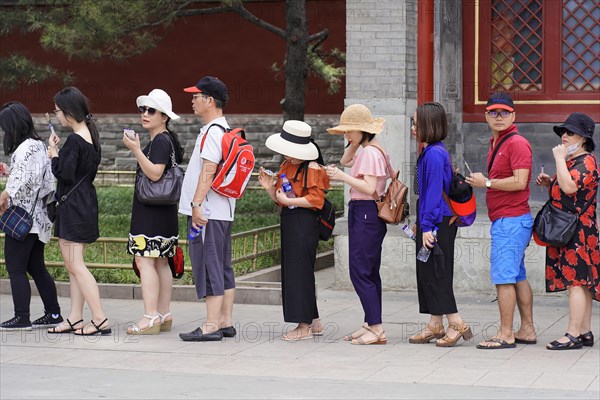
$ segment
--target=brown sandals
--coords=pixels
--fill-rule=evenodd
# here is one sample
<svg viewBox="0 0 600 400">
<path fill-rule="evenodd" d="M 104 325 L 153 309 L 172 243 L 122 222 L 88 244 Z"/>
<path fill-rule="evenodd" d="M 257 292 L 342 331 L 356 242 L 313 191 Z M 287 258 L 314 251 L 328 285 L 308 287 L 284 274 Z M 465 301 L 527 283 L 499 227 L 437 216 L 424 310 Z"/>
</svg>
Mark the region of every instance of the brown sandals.
<svg viewBox="0 0 600 400">
<path fill-rule="evenodd" d="M 436 347 L 454 347 L 460 339 L 462 337 L 466 342 L 474 337 L 470 327 L 463 321 L 459 324 L 452 322 L 448 323 L 449 328 L 454 330 L 458 333 L 452 339 L 446 334 L 443 338 L 436 340 Z"/>
<path fill-rule="evenodd" d="M 416 344 L 423 344 L 428 343 L 435 338 L 436 339 L 442 339 L 445 335 L 445 331 L 443 325 L 437 325 L 437 330 L 433 325 L 428 324 L 425 329 L 414 335 L 409 338 L 409 343 Z"/>
<path fill-rule="evenodd" d="M 369 326 L 363 326 L 363 328 L 374 335 L 374 338 L 367 340 L 364 338 L 369 334 L 367 333 L 351 341 L 351 344 L 356 345 L 383 345 L 387 343 L 387 339 L 385 336 L 385 331 L 383 331 L 379 334 L 375 333 Z"/>
</svg>

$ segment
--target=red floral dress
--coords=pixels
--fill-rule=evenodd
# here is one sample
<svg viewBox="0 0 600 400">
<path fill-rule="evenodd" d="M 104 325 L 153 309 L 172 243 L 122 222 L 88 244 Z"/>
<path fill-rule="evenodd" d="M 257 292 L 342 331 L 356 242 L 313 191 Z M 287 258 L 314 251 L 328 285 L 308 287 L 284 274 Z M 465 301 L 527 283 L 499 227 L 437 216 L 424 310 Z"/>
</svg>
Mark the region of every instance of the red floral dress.
<svg viewBox="0 0 600 400">
<path fill-rule="evenodd" d="M 547 247 L 546 260 L 546 292 L 562 291 L 572 286 L 584 286 L 590 289 L 595 300 L 600 301 L 600 282 L 599 273 L 600 259 L 598 222 L 596 216 L 596 209 L 597 203 L 595 199 L 580 219 L 579 229 L 570 243 L 562 247 Z M 550 186 L 550 193 L 552 204 L 558 208 L 564 208 L 560 201 L 567 204 L 573 204 L 579 212 L 591 198 L 597 199 L 599 174 L 596 158 L 591 154 L 584 154 L 567 161 L 567 167 L 573 180 L 576 184 L 578 189 L 576 193 L 568 195 L 561 191 L 555 175 Z"/>
</svg>

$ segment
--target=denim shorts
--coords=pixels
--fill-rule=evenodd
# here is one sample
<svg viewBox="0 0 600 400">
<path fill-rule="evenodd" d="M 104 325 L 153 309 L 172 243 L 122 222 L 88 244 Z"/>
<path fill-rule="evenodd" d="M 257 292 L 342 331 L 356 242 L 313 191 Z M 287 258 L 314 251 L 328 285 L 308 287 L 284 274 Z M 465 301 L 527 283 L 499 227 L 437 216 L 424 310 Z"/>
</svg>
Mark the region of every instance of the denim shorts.
<svg viewBox="0 0 600 400">
<path fill-rule="evenodd" d="M 527 279 L 524 260 L 525 260 L 525 251 L 528 246 L 532 235 L 533 217 L 528 213 L 521 216 L 515 217 L 506 217 L 495 220 L 492 224 L 491 229 L 491 279 L 493 284 L 513 284 Z"/>
</svg>

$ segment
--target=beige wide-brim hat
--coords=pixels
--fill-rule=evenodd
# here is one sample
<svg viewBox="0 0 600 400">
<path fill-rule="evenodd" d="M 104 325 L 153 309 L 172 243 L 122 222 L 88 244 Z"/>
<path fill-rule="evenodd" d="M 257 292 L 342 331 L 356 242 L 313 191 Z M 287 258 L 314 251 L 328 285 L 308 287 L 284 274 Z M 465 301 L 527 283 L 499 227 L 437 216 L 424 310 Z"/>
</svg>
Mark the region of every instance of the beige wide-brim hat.
<svg viewBox="0 0 600 400">
<path fill-rule="evenodd" d="M 270 135 L 265 142 L 266 147 L 276 152 L 286 156 L 301 160 L 316 160 L 318 157 L 318 148 L 310 141 L 311 131 L 311 127 L 303 121 L 289 120 L 284 123 L 283 128 L 281 133 Z"/>
<path fill-rule="evenodd" d="M 143 106 L 153 108 L 165 114 L 172 120 L 176 120 L 180 118 L 179 116 L 172 111 L 172 102 L 170 97 L 164 90 L 160 89 L 154 89 L 147 95 L 142 95 L 137 98 L 136 103 L 138 107 Z"/>
<path fill-rule="evenodd" d="M 340 116 L 340 122 L 338 126 L 326 130 L 331 134 L 343 134 L 350 131 L 356 131 L 356 130 L 373 134 L 378 134 L 382 132 L 384 127 L 385 121 L 383 118 L 373 118 L 369 109 L 365 106 L 361 104 L 355 104 L 347 107 Z"/>
</svg>

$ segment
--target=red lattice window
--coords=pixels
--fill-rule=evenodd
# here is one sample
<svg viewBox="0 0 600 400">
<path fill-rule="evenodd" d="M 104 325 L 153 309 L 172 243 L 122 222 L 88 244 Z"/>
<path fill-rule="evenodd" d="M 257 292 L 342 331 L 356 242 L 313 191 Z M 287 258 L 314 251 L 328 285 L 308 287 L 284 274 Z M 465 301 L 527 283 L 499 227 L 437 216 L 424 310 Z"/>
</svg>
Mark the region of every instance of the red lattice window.
<svg viewBox="0 0 600 400">
<path fill-rule="evenodd" d="M 569 91 L 595 91 L 600 90 L 600 36 L 600 9 L 598 1 L 590 0 L 564 0 L 562 14 L 562 82 L 561 89 Z"/>
<path fill-rule="evenodd" d="M 542 23 L 543 17 L 541 0 L 492 0 L 492 6 L 491 35 L 489 39 L 491 48 L 490 71 L 490 91 L 500 90 L 509 91 L 517 90 L 522 91 L 538 91 L 542 89 L 542 44 L 543 40 Z"/>
<path fill-rule="evenodd" d="M 462 0 L 463 56 L 463 122 L 483 121 L 486 100 L 492 92 L 500 90 L 509 92 L 518 106 L 519 122 L 561 122 L 572 112 L 584 112 L 600 122 L 600 0 Z"/>
</svg>

